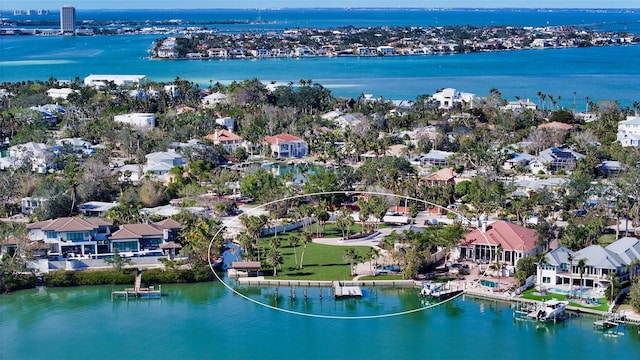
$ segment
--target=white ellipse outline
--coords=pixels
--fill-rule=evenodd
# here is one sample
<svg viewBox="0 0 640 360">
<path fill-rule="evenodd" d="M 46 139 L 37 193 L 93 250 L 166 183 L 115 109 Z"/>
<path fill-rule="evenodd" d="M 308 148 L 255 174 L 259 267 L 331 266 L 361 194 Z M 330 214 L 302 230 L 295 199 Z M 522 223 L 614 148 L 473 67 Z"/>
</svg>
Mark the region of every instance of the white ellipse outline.
<svg viewBox="0 0 640 360">
<path fill-rule="evenodd" d="M 385 318 L 399 316 L 423 311 L 449 302 L 465 294 L 464 290 L 459 294 L 437 303 L 417 308 L 404 311 L 385 314 L 356 316 L 326 315 L 300 312 L 298 311 L 280 308 L 259 301 L 249 297 L 239 292 L 228 284 L 217 274 L 212 263 L 211 252 L 214 240 L 230 223 L 239 219 L 240 214 L 222 223 L 219 230 L 214 234 L 209 244 L 207 255 L 209 266 L 215 277 L 230 291 L 246 300 L 269 309 L 295 315 L 316 318 L 343 320 L 352 320 L 375 319 Z M 467 223 L 471 224 L 471 221 L 462 214 L 434 203 L 409 196 L 388 193 L 367 191 L 330 191 L 326 192 L 318 192 L 306 194 L 300 194 L 286 197 L 265 203 L 248 210 L 247 214 L 252 210 L 259 209 L 279 202 L 288 200 L 314 196 L 342 194 L 347 195 L 354 193 L 372 195 L 391 196 L 419 202 L 451 212 L 463 218 Z M 478 284 L 487 275 L 488 267 L 477 280 Z M 488 239 L 485 234 L 481 233 L 490 246 Z M 477 225 L 475 229 L 480 229 Z"/>
</svg>

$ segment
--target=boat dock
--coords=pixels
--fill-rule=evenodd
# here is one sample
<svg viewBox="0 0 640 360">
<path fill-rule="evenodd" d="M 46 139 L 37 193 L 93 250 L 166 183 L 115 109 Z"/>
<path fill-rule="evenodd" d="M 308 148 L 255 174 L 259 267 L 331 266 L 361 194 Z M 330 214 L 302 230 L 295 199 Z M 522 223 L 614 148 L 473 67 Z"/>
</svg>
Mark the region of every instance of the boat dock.
<svg viewBox="0 0 640 360">
<path fill-rule="evenodd" d="M 151 299 L 152 298 L 160 298 L 162 294 L 161 293 L 161 286 L 156 290 L 154 286 L 146 287 L 145 288 L 141 287 L 141 282 L 142 272 L 143 271 L 139 270 L 136 276 L 133 288 L 125 288 L 125 290 L 113 290 L 111 293 L 111 301 L 113 302 L 115 297 L 116 298 L 119 296 L 123 297 L 127 302 L 130 297 L 139 298 Z"/>
<path fill-rule="evenodd" d="M 353 297 L 363 297 L 362 290 L 359 286 L 349 286 L 345 285 L 341 282 L 335 280 L 332 285 L 334 292 L 334 297 L 338 299 L 338 298 Z"/>
</svg>

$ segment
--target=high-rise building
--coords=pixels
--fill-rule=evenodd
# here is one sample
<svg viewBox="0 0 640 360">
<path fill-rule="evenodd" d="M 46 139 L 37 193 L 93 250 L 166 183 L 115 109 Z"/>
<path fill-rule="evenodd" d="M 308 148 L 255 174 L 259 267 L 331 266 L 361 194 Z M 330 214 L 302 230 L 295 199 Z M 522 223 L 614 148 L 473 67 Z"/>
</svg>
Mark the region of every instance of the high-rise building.
<svg viewBox="0 0 640 360">
<path fill-rule="evenodd" d="M 61 7 L 60 14 L 60 26 L 62 34 L 68 34 L 73 35 L 75 31 L 75 7 L 68 5 L 64 5 L 66 6 Z"/>
</svg>

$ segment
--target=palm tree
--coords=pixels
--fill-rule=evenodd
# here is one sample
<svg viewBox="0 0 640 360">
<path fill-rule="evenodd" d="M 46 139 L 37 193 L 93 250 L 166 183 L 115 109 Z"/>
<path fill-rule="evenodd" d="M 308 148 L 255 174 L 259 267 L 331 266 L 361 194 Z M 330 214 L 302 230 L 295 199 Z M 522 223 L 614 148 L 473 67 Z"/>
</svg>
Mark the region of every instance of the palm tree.
<svg viewBox="0 0 640 360">
<path fill-rule="evenodd" d="M 542 265 L 547 264 L 546 251 L 545 252 L 541 252 L 537 254 L 536 255 L 536 263 L 538 267 L 538 274 L 542 275 Z M 538 280 L 537 278 L 538 287 L 538 291 L 542 291 L 542 280 L 540 277 Z"/>
<path fill-rule="evenodd" d="M 640 259 L 634 259 L 634 260 L 629 263 L 629 264 L 625 266 L 625 270 L 629 271 L 629 278 L 631 283 L 633 283 L 636 278 L 638 274 L 638 267 L 640 267 Z"/>
<path fill-rule="evenodd" d="M 567 259 L 568 259 L 570 264 L 569 271 L 570 282 L 569 287 L 569 293 L 570 297 L 572 293 L 573 281 L 573 263 L 574 257 L 572 253 L 570 253 L 567 255 Z"/>
<path fill-rule="evenodd" d="M 273 276 L 277 276 L 277 267 L 284 263 L 283 257 L 282 254 L 278 248 L 271 248 L 268 252 L 265 260 L 267 264 L 273 267 Z"/>
<path fill-rule="evenodd" d="M 587 260 L 586 258 L 582 258 L 578 260 L 577 268 L 578 267 L 580 275 L 580 286 L 583 286 L 583 277 L 587 264 Z"/>
<path fill-rule="evenodd" d="M 501 245 L 498 245 L 496 249 L 495 260 L 495 265 L 498 275 L 497 289 L 501 288 L 500 287 L 502 265 L 501 261 L 503 250 Z"/>
<path fill-rule="evenodd" d="M 357 253 L 356 249 L 352 247 L 350 247 L 344 250 L 344 259 L 350 263 L 350 275 L 354 277 L 354 265 L 353 265 L 358 256 Z"/>
<path fill-rule="evenodd" d="M 378 259 L 380 255 L 380 250 L 377 248 L 373 247 L 372 246 L 367 253 L 367 257 L 370 261 L 370 267 L 372 276 L 373 275 L 375 275 L 374 269 L 374 265 L 377 265 L 377 259 Z"/>
<path fill-rule="evenodd" d="M 295 267 L 298 268 L 298 264 L 296 247 L 300 244 L 300 238 L 297 236 L 293 235 L 288 238 L 288 241 L 289 245 L 293 247 L 295 264 Z"/>
<path fill-rule="evenodd" d="M 350 211 L 344 208 L 340 210 L 340 213 L 337 220 L 336 221 L 336 226 L 341 230 L 342 234 L 342 239 L 347 239 L 350 232 L 350 227 L 353 225 L 354 221 L 349 212 Z"/>
<path fill-rule="evenodd" d="M 300 264 L 299 265 L 299 269 L 303 269 L 303 263 L 305 252 L 306 254 L 307 245 L 312 242 L 312 239 L 311 234 L 307 233 L 308 232 L 303 232 L 301 236 L 301 239 L 303 247 L 301 254 Z"/>
</svg>

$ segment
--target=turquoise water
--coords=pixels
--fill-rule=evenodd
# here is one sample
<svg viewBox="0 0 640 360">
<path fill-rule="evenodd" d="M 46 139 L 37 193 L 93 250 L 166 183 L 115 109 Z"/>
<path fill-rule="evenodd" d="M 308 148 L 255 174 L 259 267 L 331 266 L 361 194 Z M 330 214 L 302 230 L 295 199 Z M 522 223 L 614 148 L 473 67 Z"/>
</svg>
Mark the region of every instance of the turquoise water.
<svg viewBox="0 0 640 360">
<path fill-rule="evenodd" d="M 593 319 L 585 316 L 554 325 L 541 325 L 534 322 L 514 320 L 510 304 L 459 298 L 443 306 L 404 316 L 369 320 L 334 320 L 304 317 L 273 311 L 241 299 L 217 283 L 162 286 L 165 296 L 160 300 L 110 301 L 111 286 L 28 290 L 0 296 L 0 359 L 71 359 L 100 358 L 183 359 L 206 358 L 243 359 L 330 359 L 415 358 L 444 359 L 454 358 L 501 359 L 575 358 L 580 359 L 626 358 L 640 347 L 640 338 L 635 331 L 627 330 L 625 335 L 612 339 L 592 330 Z M 288 290 L 280 289 L 279 307 L 304 311 L 351 316 L 386 313 L 420 307 L 420 300 L 416 289 L 393 289 L 367 288 L 363 300 L 335 300 L 325 295 L 320 301 L 314 288 L 309 291 L 310 300 L 304 302 L 300 288 L 295 301 L 288 300 Z M 274 304 L 273 289 L 269 288 L 242 289 L 249 296 Z"/>
<path fill-rule="evenodd" d="M 149 60 L 147 51 L 160 35 L 125 35 L 121 36 L 68 37 L 0 36 L 0 81 L 46 80 L 52 76 L 61 79 L 83 78 L 90 74 L 143 74 L 155 81 L 171 81 L 178 77 L 190 80 L 206 87 L 210 82 L 227 84 L 235 80 L 258 78 L 266 82 L 298 83 L 300 79 L 311 79 L 332 90 L 335 95 L 357 97 L 364 92 L 390 99 L 413 99 L 422 94 L 430 94 L 444 87 L 452 87 L 482 96 L 488 95 L 491 88 L 498 88 L 506 98 L 513 99 L 517 96 L 538 102 L 538 91 L 560 98 L 559 105 L 569 108 L 575 103 L 578 110 L 584 110 L 587 96 L 592 101 L 616 99 L 624 106 L 630 106 L 640 98 L 640 68 L 628 60 L 640 58 L 640 46 L 532 50 L 458 55 L 379 58 L 360 58 L 352 57 L 289 59 L 160 61 Z M 449 24 L 456 23 L 480 25 L 497 24 L 537 25 L 550 24 L 597 24 L 604 27 L 617 26 L 640 34 L 640 12 L 597 13 L 593 12 L 485 11 L 447 11 L 443 12 L 411 11 L 330 11 L 318 12 L 300 11 L 273 12 L 274 25 L 277 29 L 302 25 L 323 27 L 342 26 L 347 20 L 356 25 L 381 25 L 383 20 L 389 25 L 427 25 L 435 19 Z M 250 11 L 223 12 L 216 19 L 253 17 Z M 212 12 L 177 12 L 169 14 L 171 18 L 204 17 Z M 134 17 L 145 15 L 151 19 L 161 18 L 160 12 L 123 12 Z M 256 30 L 253 24 L 235 25 L 238 31 Z M 267 21 L 269 11 L 262 16 Z"/>
</svg>

